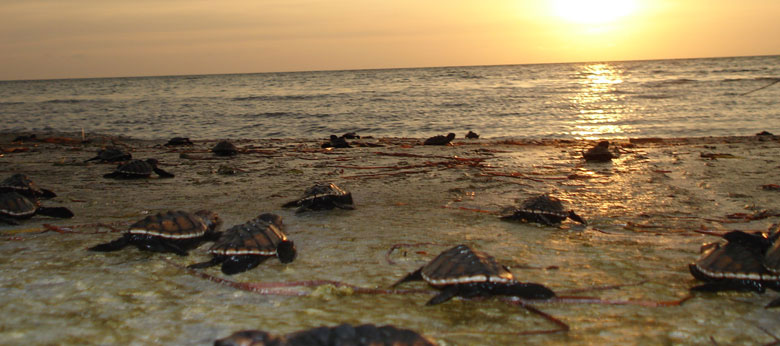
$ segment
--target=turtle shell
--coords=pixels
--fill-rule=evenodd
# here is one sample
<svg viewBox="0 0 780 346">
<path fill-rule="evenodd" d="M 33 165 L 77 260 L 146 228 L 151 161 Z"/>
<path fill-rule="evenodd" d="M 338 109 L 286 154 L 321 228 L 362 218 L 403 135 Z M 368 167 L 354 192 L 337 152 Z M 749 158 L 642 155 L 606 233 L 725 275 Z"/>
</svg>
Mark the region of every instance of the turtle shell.
<svg viewBox="0 0 780 346">
<path fill-rule="evenodd" d="M 192 143 L 189 138 L 185 137 L 173 137 L 164 145 L 169 146 L 178 146 L 193 145 L 193 141 Z"/>
<path fill-rule="evenodd" d="M 238 150 L 236 146 L 228 141 L 220 141 L 212 148 L 212 152 L 216 155 L 221 156 L 232 156 L 237 154 Z"/>
<path fill-rule="evenodd" d="M 119 165 L 114 172 L 114 173 L 126 176 L 147 177 L 151 175 L 154 169 L 154 165 L 146 160 L 132 160 L 128 162 L 120 165 Z"/>
<path fill-rule="evenodd" d="M 505 220 L 519 220 L 529 222 L 535 222 L 547 225 L 554 225 L 559 224 L 572 214 L 564 210 L 563 204 L 559 199 L 545 194 L 527 198 L 518 209 L 513 209 L 511 214 L 500 217 Z"/>
<path fill-rule="evenodd" d="M 130 160 L 133 156 L 131 154 L 117 147 L 112 146 L 108 146 L 103 149 L 98 151 L 97 156 L 86 161 L 94 160 L 98 160 L 102 162 L 118 162 Z"/>
<path fill-rule="evenodd" d="M 715 243 L 708 244 L 702 247 L 702 253 L 699 259 L 689 266 L 692 275 L 700 280 L 713 282 L 718 281 L 739 280 L 748 285 L 755 285 L 755 283 L 774 283 L 780 280 L 780 275 L 770 272 L 765 265 L 765 256 L 770 253 L 769 242 L 763 234 L 750 234 L 738 231 L 728 233 L 723 237 L 729 241 L 725 244 Z"/>
<path fill-rule="evenodd" d="M 505 267 L 501 265 L 491 256 L 483 252 L 477 251 L 466 245 L 461 244 L 443 252 L 427 264 L 421 268 L 421 275 L 424 280 L 430 284 L 436 286 L 470 283 L 490 282 L 501 283 L 512 283 L 516 281 L 512 273 L 508 271 Z"/>
<path fill-rule="evenodd" d="M 253 330 L 247 330 L 236 332 L 229 336 L 215 341 L 214 346 L 260 346 L 264 345 L 295 346 L 322 345 L 380 345 L 409 346 L 432 346 L 437 344 L 428 338 L 412 330 L 398 328 L 392 325 L 378 326 L 367 324 L 355 326 L 348 324 L 344 324 L 332 327 L 321 327 L 304 330 L 280 336 L 273 335 L 265 331 Z"/>
<path fill-rule="evenodd" d="M 18 219 L 24 219 L 32 217 L 38 209 L 37 203 L 16 192 L 10 191 L 12 192 L 6 192 L 0 193 L 0 216 L 6 216 Z"/>
<path fill-rule="evenodd" d="M 296 206 L 300 207 L 297 211 L 298 213 L 307 209 L 318 210 L 338 208 L 347 209 L 353 209 L 353 202 L 351 193 L 332 183 L 316 183 L 315 185 L 306 189 L 302 198 L 284 204 L 283 207 L 292 207 Z"/>
<path fill-rule="evenodd" d="M 207 251 L 213 255 L 234 256 L 250 255 L 267 256 L 276 256 L 278 244 L 289 239 L 281 229 L 282 225 L 281 217 L 274 214 L 264 214 L 243 224 L 234 226 L 224 232 L 218 241 Z"/>
<path fill-rule="evenodd" d="M 48 190 L 39 188 L 27 175 L 18 173 L 0 182 L 0 192 L 16 192 L 30 198 L 51 198 L 56 197 L 56 194 Z"/>
<path fill-rule="evenodd" d="M 126 233 L 133 235 L 143 235 L 159 237 L 167 239 L 176 239 L 176 240 L 197 238 L 204 236 L 207 232 L 211 231 L 213 227 L 207 218 L 201 217 L 206 213 L 202 211 L 195 214 L 183 211 L 168 211 L 168 212 L 151 215 L 131 225 Z"/>
<path fill-rule="evenodd" d="M 447 136 L 439 135 L 431 137 L 425 140 L 423 144 L 426 145 L 446 145 L 450 143 L 456 136 L 454 133 L 449 133 Z"/>
</svg>

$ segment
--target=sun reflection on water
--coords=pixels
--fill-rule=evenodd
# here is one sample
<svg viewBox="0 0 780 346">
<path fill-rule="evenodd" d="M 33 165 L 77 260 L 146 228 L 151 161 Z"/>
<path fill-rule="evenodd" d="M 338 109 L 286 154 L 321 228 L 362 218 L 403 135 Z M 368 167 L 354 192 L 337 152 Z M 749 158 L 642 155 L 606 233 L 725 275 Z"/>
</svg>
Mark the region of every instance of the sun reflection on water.
<svg viewBox="0 0 780 346">
<path fill-rule="evenodd" d="M 621 123 L 631 111 L 621 94 L 616 93 L 618 86 L 623 82 L 622 71 L 608 64 L 591 64 L 583 67 L 579 74 L 581 78 L 581 87 L 579 93 L 570 98 L 572 108 L 577 110 L 579 114 L 570 134 L 578 138 L 595 139 L 606 137 L 624 137 L 631 132 L 632 127 Z"/>
</svg>

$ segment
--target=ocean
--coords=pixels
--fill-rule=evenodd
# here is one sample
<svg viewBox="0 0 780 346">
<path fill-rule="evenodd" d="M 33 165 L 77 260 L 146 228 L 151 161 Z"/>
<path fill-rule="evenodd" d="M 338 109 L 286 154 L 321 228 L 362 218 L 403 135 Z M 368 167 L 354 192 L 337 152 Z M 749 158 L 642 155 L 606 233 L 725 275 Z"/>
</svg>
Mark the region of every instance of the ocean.
<svg viewBox="0 0 780 346">
<path fill-rule="evenodd" d="M 682 137 L 751 135 L 761 131 L 780 132 L 780 56 L 518 65 L 239 74 L 18 81 L 0 81 L 0 114 L 2 131 L 29 132 L 52 130 L 125 135 L 145 139 L 166 139 L 177 135 L 198 139 L 243 138 L 318 138 L 349 132 L 380 137 L 423 137 L 454 132 L 461 138 L 470 129 L 485 138 L 577 138 Z"/>
</svg>

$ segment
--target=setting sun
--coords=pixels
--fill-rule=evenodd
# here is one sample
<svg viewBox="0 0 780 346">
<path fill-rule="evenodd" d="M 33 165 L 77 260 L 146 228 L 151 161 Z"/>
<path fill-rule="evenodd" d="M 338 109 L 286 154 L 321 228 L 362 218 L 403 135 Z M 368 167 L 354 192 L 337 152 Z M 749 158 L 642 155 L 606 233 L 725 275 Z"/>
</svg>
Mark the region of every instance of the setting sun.
<svg viewBox="0 0 780 346">
<path fill-rule="evenodd" d="M 554 13 L 567 21 L 578 23 L 589 24 L 598 24 L 610 22 L 621 18 L 631 13 L 636 10 L 637 5 L 635 0 L 554 0 L 552 3 Z"/>
</svg>

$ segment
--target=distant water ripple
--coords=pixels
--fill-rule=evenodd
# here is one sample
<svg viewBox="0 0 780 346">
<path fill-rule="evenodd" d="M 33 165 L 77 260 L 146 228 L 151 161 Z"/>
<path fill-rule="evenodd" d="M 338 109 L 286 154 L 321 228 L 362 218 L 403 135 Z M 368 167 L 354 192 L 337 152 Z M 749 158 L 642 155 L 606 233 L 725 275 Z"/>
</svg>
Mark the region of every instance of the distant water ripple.
<svg viewBox="0 0 780 346">
<path fill-rule="evenodd" d="M 287 137 L 320 138 L 352 131 L 366 135 L 418 137 L 454 132 L 460 137 L 470 129 L 488 138 L 589 138 L 748 135 L 765 130 L 780 134 L 780 83 L 766 87 L 780 79 L 780 56 L 590 63 L 460 67 L 189 76 L 53 80 L 0 82 L 0 113 L 3 131 L 36 131 L 48 129 L 112 133 L 150 139 L 162 139 L 178 136 L 198 138 L 254 138 Z"/>
</svg>

